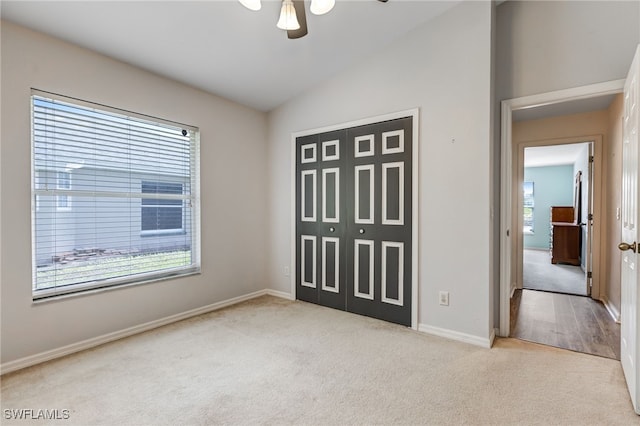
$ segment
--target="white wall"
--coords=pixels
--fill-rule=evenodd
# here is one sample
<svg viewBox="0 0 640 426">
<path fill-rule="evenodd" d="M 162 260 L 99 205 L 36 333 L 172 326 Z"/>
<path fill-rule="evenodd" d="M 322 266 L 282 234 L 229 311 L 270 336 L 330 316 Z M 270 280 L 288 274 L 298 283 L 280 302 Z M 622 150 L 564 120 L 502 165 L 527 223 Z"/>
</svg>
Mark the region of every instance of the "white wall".
<svg viewBox="0 0 640 426">
<path fill-rule="evenodd" d="M 267 120 L 264 114 L 86 50 L 6 22 L 2 21 L 1 101 L 2 105 L 1 156 L 2 192 L 1 225 L 2 363 L 242 295 L 265 288 L 267 221 L 264 214 L 267 193 L 266 148 Z M 195 276 L 81 296 L 34 305 L 31 296 L 30 158 L 30 91 L 32 87 L 197 126 L 201 129 L 202 249 L 202 274 Z"/>
<path fill-rule="evenodd" d="M 419 199 L 419 322 L 427 326 L 443 328 L 487 340 L 493 327 L 490 317 L 490 185 L 491 33 L 491 4 L 487 2 L 467 2 L 453 8 L 368 59 L 313 90 L 271 112 L 269 116 L 269 163 L 270 237 L 269 280 L 274 290 L 290 292 L 290 280 L 282 272 L 290 264 L 291 133 L 412 108 L 420 107 Z M 438 290 L 450 291 L 450 307 L 438 306 Z"/>
<path fill-rule="evenodd" d="M 507 99 L 586 85 L 594 83 L 625 78 L 632 60 L 635 49 L 640 40 L 640 1 L 506 1 L 497 8 L 497 87 L 499 100 Z"/>
</svg>

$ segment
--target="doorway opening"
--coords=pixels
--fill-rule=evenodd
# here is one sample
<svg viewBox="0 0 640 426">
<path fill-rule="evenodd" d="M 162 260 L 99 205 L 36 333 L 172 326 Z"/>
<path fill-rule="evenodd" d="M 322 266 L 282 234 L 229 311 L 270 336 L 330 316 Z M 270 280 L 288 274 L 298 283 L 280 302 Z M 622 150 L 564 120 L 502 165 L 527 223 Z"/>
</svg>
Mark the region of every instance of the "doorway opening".
<svg viewBox="0 0 640 426">
<path fill-rule="evenodd" d="M 522 191 L 518 197 L 522 223 L 521 255 L 518 251 L 517 278 L 517 290 L 512 300 L 513 308 L 511 337 L 614 359 L 620 359 L 619 328 L 600 300 L 591 300 L 593 276 L 601 277 L 599 262 L 594 263 L 594 257 L 600 258 L 601 238 L 595 238 L 594 225 L 594 191 L 602 186 L 599 178 L 596 186 L 594 176 L 601 176 L 600 170 L 595 170 L 595 145 L 602 142 L 598 140 L 550 145 L 548 141 L 517 144 L 523 161 L 517 161 L 519 182 L 522 182 Z M 594 247 L 598 248 L 598 256 L 594 256 Z"/>
<path fill-rule="evenodd" d="M 519 141 L 520 127 L 516 127 L 515 166 L 518 184 L 516 188 L 516 211 L 521 213 L 514 215 L 518 246 L 516 252 L 516 290 L 512 299 L 511 337 L 590 354 L 616 359 L 620 359 L 619 328 L 595 293 L 591 299 L 593 276 L 599 282 L 601 275 L 601 220 L 594 221 L 595 216 L 602 217 L 600 189 L 602 185 L 601 161 L 602 137 L 580 137 L 557 140 Z"/>
<path fill-rule="evenodd" d="M 524 156 L 522 182 L 522 221 L 523 237 L 521 241 L 523 247 L 521 288 L 526 289 L 589 296 L 591 292 L 593 232 L 590 217 L 593 211 L 593 162 L 593 142 L 584 142 L 558 145 L 524 146 Z"/>
<path fill-rule="evenodd" d="M 503 246 L 501 254 L 503 260 L 510 259 L 501 269 L 501 334 L 567 349 L 619 359 L 619 326 L 603 303 L 606 258 L 609 250 L 602 233 L 605 226 L 602 210 L 606 187 L 603 183 L 603 136 L 607 131 L 595 131 L 592 127 L 568 129 L 558 123 L 562 117 L 607 109 L 610 102 L 622 89 L 622 82 L 618 81 L 518 99 L 503 102 L 502 202 Z M 529 119 L 531 127 L 546 118 L 556 121 L 552 131 L 518 133 L 518 115 L 535 112 L 537 116 Z M 598 101 L 606 105 L 596 109 Z M 561 158 L 572 155 L 570 160 Z"/>
</svg>

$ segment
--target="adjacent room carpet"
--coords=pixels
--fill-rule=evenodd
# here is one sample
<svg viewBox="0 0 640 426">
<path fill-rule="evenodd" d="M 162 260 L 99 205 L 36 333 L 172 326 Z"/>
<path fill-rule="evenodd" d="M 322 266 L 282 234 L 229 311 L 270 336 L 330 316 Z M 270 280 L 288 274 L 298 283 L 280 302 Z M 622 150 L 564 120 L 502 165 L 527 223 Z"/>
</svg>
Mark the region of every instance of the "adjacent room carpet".
<svg viewBox="0 0 640 426">
<path fill-rule="evenodd" d="M 127 425 L 300 424 L 334 425 L 357 424 L 454 424 L 620 425 L 639 424 L 627 393 L 620 362 L 511 339 L 499 339 L 491 350 L 432 336 L 388 323 L 306 303 L 263 297 L 225 309 L 207 314 L 3 376 L 1 409 L 69 409 L 70 419 L 49 422 L 58 425 Z M 44 420 L 11 422 L 3 416 L 2 425 L 48 424 Z"/>
<path fill-rule="evenodd" d="M 525 249 L 523 255 L 523 288 L 535 290 L 540 290 L 580 295 L 587 295 L 585 274 L 579 266 L 566 265 L 562 264 L 552 264 L 549 251 L 543 250 Z"/>
</svg>

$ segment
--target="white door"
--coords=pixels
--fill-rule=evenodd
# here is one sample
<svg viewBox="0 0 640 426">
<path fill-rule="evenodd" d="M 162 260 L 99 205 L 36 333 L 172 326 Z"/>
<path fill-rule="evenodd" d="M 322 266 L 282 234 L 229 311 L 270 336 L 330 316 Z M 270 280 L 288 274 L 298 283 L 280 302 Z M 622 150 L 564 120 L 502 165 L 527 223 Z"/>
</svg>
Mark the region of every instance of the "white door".
<svg viewBox="0 0 640 426">
<path fill-rule="evenodd" d="M 635 411 L 640 414 L 640 380 L 638 364 L 638 357 L 640 353 L 638 346 L 640 341 L 638 319 L 639 294 L 638 290 L 640 267 L 638 260 L 638 227 L 640 211 L 637 204 L 639 185 L 638 165 L 640 161 L 638 147 L 638 133 L 640 117 L 640 44 L 636 51 L 624 88 L 623 148 L 622 185 L 622 242 L 618 247 L 623 250 L 622 259 L 621 282 L 621 362 Z"/>
</svg>

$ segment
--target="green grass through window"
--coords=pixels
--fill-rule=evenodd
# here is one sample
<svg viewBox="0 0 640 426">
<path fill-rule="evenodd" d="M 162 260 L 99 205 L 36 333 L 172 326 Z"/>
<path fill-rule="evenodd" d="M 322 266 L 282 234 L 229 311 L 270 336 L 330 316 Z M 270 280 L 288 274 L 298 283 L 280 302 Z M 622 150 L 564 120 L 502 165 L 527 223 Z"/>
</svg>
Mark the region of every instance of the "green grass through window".
<svg viewBox="0 0 640 426">
<path fill-rule="evenodd" d="M 58 263 L 37 268 L 36 275 L 36 290 L 97 281 L 177 268 L 189 266 L 191 262 L 191 250 L 181 250 L 168 252 L 144 254 L 96 257 L 92 259 L 72 262 L 66 264 Z"/>
</svg>

